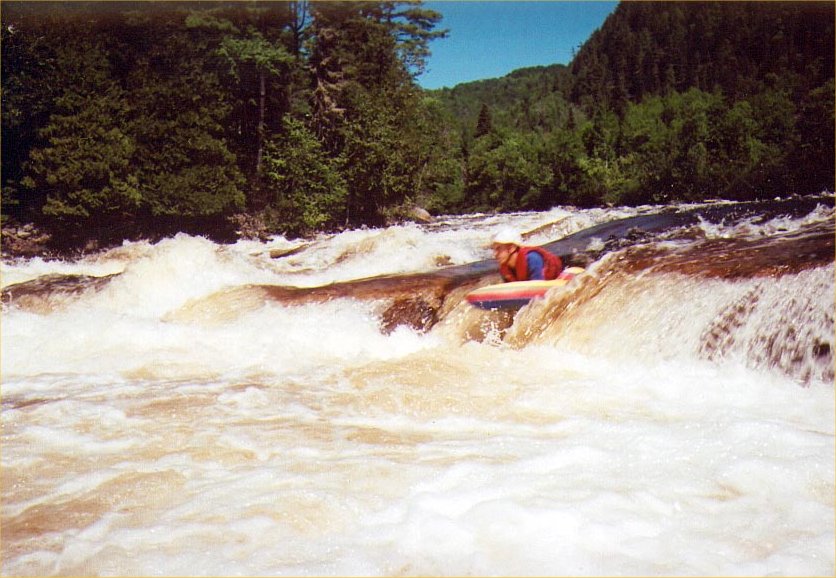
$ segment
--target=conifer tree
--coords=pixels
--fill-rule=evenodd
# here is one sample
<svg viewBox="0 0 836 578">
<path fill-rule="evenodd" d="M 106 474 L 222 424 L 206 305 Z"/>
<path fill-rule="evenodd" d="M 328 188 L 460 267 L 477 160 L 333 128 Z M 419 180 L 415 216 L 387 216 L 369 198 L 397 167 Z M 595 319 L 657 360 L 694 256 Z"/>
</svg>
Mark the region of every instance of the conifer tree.
<svg viewBox="0 0 836 578">
<path fill-rule="evenodd" d="M 480 110 L 475 130 L 475 137 L 478 138 L 489 134 L 493 131 L 492 118 L 490 108 L 487 104 L 483 103 Z"/>
</svg>

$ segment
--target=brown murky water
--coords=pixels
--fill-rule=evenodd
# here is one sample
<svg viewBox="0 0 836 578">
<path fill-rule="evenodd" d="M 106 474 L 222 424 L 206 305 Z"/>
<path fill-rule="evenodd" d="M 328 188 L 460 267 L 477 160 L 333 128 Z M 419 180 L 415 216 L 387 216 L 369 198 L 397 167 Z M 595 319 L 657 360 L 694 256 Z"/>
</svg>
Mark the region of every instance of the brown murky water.
<svg viewBox="0 0 836 578">
<path fill-rule="evenodd" d="M 792 208 L 707 207 L 705 216 L 650 209 L 570 211 L 491 216 L 345 233 L 296 246 L 286 242 L 219 247 L 203 239 L 182 236 L 153 245 L 136 244 L 74 263 L 4 262 L 2 360 L 2 571 L 4 575 L 568 575 L 663 574 L 832 575 L 834 568 L 834 373 L 834 232 L 832 199 Z M 530 239 L 587 262 L 587 274 L 517 312 L 476 310 L 462 301 L 468 289 L 497 279 L 485 245 L 493 230 L 508 223 L 531 232 Z"/>
</svg>

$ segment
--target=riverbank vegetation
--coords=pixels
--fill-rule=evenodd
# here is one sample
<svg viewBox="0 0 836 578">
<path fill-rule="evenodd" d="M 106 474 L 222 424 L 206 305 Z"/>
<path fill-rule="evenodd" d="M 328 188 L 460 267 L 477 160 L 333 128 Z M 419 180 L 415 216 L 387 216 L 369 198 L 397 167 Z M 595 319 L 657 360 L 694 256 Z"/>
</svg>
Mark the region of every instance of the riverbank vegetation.
<svg viewBox="0 0 836 578">
<path fill-rule="evenodd" d="M 436 213 L 541 209 L 560 204 L 584 206 L 702 200 L 708 198 L 751 199 L 834 190 L 834 4 L 826 2 L 624 2 L 577 52 L 570 64 L 518 70 L 508 76 L 435 91 L 422 90 L 414 80 L 426 66 L 433 40 L 444 35 L 442 16 L 415 2 L 8 2 L 2 5 L 2 197 L 4 218 L 39 224 L 59 246 L 188 232 L 224 240 L 241 233 L 301 235 L 348 226 L 379 225 L 406 215 L 416 204 Z"/>
</svg>

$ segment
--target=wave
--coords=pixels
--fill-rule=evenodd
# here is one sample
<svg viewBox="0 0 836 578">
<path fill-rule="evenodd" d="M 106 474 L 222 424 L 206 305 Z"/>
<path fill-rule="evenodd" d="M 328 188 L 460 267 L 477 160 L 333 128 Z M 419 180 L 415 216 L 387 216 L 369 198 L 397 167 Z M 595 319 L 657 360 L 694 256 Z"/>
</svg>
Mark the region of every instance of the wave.
<svg viewBox="0 0 836 578">
<path fill-rule="evenodd" d="M 453 217 L 428 225 L 352 231 L 300 242 L 283 239 L 222 245 L 184 234 L 156 243 L 136 243 L 71 262 L 4 261 L 2 379 L 4 496 L 2 570 L 6 575 L 366 575 L 565 574 L 833 575 L 833 203 L 815 200 L 790 207 L 736 204 L 514 214 Z M 516 312 L 474 309 L 463 298 L 472 287 L 499 280 L 487 244 L 493 231 L 509 222 L 573 259 L 588 259 L 586 273 Z"/>
<path fill-rule="evenodd" d="M 182 235 L 155 244 L 135 243 L 72 263 L 56 263 L 51 269 L 42 261 L 4 266 L 19 278 L 36 272 L 35 278 L 3 287 L 4 313 L 52 317 L 35 325 L 63 327 L 69 333 L 106 322 L 99 335 L 112 335 L 109 350 L 130 349 L 125 340 L 142 335 L 153 351 L 161 340 L 181 354 L 194 332 L 217 328 L 218 336 L 200 336 L 209 351 L 219 348 L 214 340 L 265 330 L 252 319 L 277 307 L 288 309 L 280 323 L 307 325 L 313 308 L 336 302 L 361 313 L 384 338 L 401 328 L 463 342 L 469 340 L 503 343 L 518 348 L 543 344 L 610 358 L 636 358 L 654 362 L 680 356 L 720 363 L 733 360 L 755 369 L 777 370 L 803 383 L 833 380 L 833 280 L 834 228 L 832 207 L 818 200 L 801 203 L 801 208 L 752 211 L 750 205 L 723 204 L 719 216 L 703 212 L 719 210 L 714 205 L 687 211 L 641 209 L 632 214 L 595 212 L 516 214 L 506 219 L 533 226 L 528 238 L 548 239 L 560 228 L 576 231 L 551 244 L 569 259 L 585 258 L 587 273 L 518 313 L 477 311 L 463 301 L 473 287 L 499 281 L 492 259 L 472 260 L 487 253 L 486 236 L 504 221 L 500 215 L 452 219 L 429 226 L 408 225 L 379 230 L 359 230 L 318 238 L 273 259 L 277 239 L 265 245 L 245 242 L 223 247 L 201 238 Z M 346 340 L 352 329 L 337 328 Z M 93 352 L 102 347 L 90 342 Z"/>
</svg>

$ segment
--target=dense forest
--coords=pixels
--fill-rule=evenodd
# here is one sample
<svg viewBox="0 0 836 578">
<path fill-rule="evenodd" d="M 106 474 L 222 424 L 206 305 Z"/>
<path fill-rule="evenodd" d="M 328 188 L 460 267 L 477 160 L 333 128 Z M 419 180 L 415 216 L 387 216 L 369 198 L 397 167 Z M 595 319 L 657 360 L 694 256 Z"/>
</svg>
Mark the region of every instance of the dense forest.
<svg viewBox="0 0 836 578">
<path fill-rule="evenodd" d="M 834 4 L 830 2 L 623 2 L 577 52 L 570 64 L 522 69 L 504 77 L 433 91 L 422 90 L 414 80 L 426 67 L 434 39 L 445 36 L 441 15 L 416 1 L 298 2 L 2 2 L 2 217 L 47 227 L 58 245 L 95 238 L 104 242 L 183 231 L 230 239 L 239 231 L 301 235 L 348 226 L 377 225 L 405 216 L 415 204 L 437 213 L 542 209 L 557 205 L 631 204 L 714 198 L 747 199 L 834 191 Z"/>
</svg>

